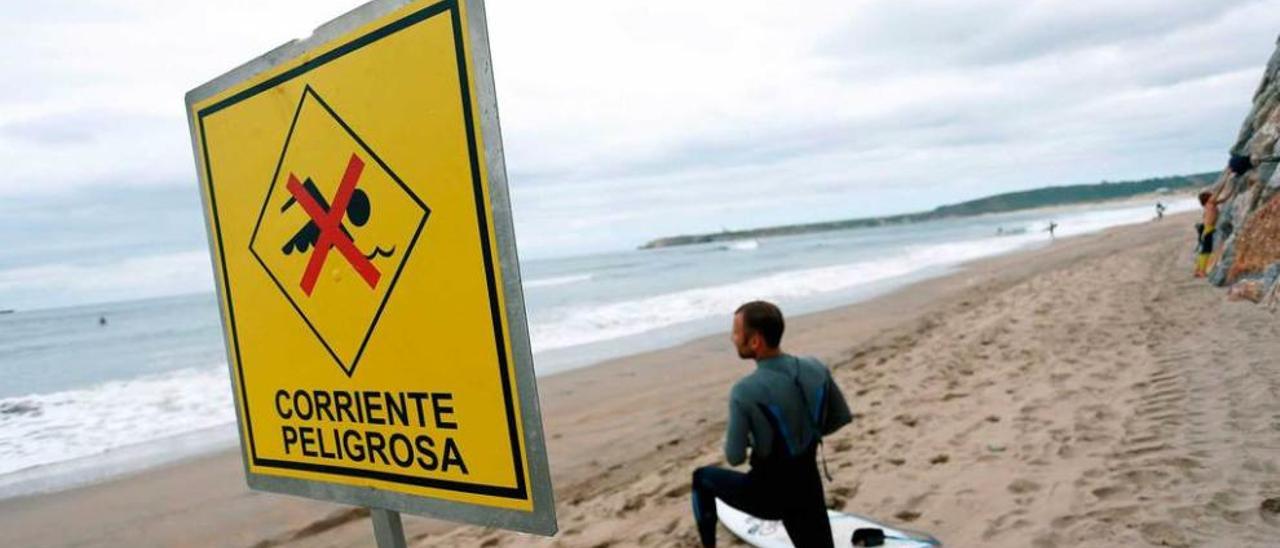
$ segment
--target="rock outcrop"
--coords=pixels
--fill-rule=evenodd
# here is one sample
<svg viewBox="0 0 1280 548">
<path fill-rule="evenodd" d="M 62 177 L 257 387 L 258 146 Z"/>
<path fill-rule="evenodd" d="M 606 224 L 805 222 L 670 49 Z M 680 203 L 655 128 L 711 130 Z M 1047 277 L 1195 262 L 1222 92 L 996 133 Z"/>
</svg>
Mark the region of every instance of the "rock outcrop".
<svg viewBox="0 0 1280 548">
<path fill-rule="evenodd" d="M 1248 163 L 1238 162 L 1248 168 L 1241 174 L 1234 174 L 1231 168 L 1224 169 L 1211 190 L 1229 199 L 1222 205 L 1216 232 L 1227 237 L 1221 255 L 1209 275 L 1210 282 L 1220 286 L 1232 286 L 1231 295 L 1262 302 L 1274 307 L 1280 299 L 1280 227 L 1280 131 L 1280 39 L 1277 47 L 1266 66 L 1262 79 L 1253 97 L 1253 104 L 1230 151 L 1232 157 L 1249 159 Z"/>
</svg>

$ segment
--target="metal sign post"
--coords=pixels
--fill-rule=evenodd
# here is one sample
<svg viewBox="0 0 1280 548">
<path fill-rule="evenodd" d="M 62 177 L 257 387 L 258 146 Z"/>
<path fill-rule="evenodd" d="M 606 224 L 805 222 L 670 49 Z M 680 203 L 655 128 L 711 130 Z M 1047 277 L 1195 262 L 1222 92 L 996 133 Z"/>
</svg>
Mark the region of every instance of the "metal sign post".
<svg viewBox="0 0 1280 548">
<path fill-rule="evenodd" d="M 374 0 L 320 27 L 308 39 L 290 42 L 187 93 L 186 101 L 225 338 L 247 479 L 250 488 L 370 507 L 379 546 L 404 546 L 398 511 L 550 536 L 557 528 L 510 210 L 483 0 Z"/>
<path fill-rule="evenodd" d="M 375 538 L 378 548 L 406 548 L 406 541 L 399 512 L 377 508 L 370 508 Z"/>
</svg>

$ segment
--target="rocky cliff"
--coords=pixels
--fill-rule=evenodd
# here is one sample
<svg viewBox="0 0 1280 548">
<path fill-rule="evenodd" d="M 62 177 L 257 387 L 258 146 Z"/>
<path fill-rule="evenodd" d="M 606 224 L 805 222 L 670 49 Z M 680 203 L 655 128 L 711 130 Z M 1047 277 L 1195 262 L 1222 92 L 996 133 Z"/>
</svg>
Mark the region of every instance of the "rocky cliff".
<svg viewBox="0 0 1280 548">
<path fill-rule="evenodd" d="M 1277 48 L 1267 64 L 1261 81 L 1254 94 L 1252 108 L 1243 123 L 1236 141 L 1230 150 L 1236 170 L 1225 168 L 1210 190 L 1227 199 L 1222 205 L 1216 233 L 1227 237 L 1220 256 L 1210 273 L 1209 280 L 1217 286 L 1230 286 L 1229 296 L 1265 303 L 1274 308 L 1280 300 L 1280 227 L 1280 133 L 1280 39 Z"/>
</svg>

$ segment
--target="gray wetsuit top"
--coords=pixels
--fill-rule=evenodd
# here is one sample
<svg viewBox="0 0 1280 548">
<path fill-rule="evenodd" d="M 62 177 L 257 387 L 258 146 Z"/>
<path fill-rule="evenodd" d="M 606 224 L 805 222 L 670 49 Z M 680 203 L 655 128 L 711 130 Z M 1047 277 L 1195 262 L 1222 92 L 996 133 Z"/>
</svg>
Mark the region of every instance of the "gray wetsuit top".
<svg viewBox="0 0 1280 548">
<path fill-rule="evenodd" d="M 816 359 L 795 357 L 785 353 L 778 356 L 758 361 L 756 371 L 736 382 L 730 395 L 728 424 L 724 450 L 729 464 L 738 465 L 747 460 L 747 447 L 751 448 L 752 466 L 782 457 L 793 457 L 803 454 L 816 446 L 822 437 L 835 431 L 853 420 L 846 400 L 825 366 Z M 788 455 L 774 455 L 775 448 L 786 451 Z M 775 433 L 780 434 L 781 439 L 775 439 Z"/>
</svg>

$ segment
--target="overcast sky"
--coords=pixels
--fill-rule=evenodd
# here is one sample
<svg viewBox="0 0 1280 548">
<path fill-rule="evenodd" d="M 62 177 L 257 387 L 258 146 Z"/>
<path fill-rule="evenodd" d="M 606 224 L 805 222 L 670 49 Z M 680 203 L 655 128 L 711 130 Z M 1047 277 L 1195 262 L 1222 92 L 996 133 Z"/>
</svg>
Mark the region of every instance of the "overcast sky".
<svg viewBox="0 0 1280 548">
<path fill-rule="evenodd" d="M 662 235 L 911 211 L 1011 189 L 1200 172 L 1220 168 L 1280 31 L 1280 1 L 989 1 L 985 2 L 811 1 L 789 6 L 775 2 L 489 0 L 488 10 L 500 110 L 521 253 L 529 258 L 625 249 Z M 11 224 L 0 223 L 0 248 L 18 247 L 20 215 L 55 217 L 86 203 L 111 203 L 113 214 L 158 220 L 146 232 L 178 234 L 164 253 L 204 250 L 183 93 L 355 6 L 351 0 L 197 2 L 80 0 L 10 3 L 0 14 L 0 208 Z M 102 215 L 72 215 L 64 222 L 85 228 L 75 245 L 92 249 L 97 238 L 112 239 L 99 225 Z M 30 252 L 6 266 L 39 267 Z M 0 255 L 0 292 L 4 292 L 6 257 Z M 154 216 L 160 206 L 188 214 Z"/>
</svg>

